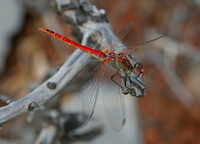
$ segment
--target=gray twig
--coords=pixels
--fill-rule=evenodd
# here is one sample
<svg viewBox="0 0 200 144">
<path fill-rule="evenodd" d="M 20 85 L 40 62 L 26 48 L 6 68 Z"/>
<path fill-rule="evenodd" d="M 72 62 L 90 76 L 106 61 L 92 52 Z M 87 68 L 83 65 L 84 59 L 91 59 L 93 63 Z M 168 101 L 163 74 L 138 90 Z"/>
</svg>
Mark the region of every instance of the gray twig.
<svg viewBox="0 0 200 144">
<path fill-rule="evenodd" d="M 70 82 L 74 78 L 75 78 L 79 71 L 81 71 L 90 61 L 91 57 L 77 49 L 68 59 L 58 71 L 58 72 L 46 81 L 33 91 L 24 97 L 18 100 L 10 102 L 9 104 L 5 106 L 0 108 L 0 126 L 7 121 L 25 113 L 29 112 L 34 110 L 42 105 L 50 99 L 60 93 Z M 108 39 L 108 35 L 113 35 L 111 31 L 110 26 L 106 21 L 107 21 L 103 10 L 100 10 L 86 0 L 80 0 L 67 1 L 64 4 L 63 1 L 57 0 L 56 2 L 57 8 L 64 22 L 69 24 L 70 23 L 74 29 L 79 31 L 75 31 L 76 35 L 82 34 L 82 45 L 86 45 L 86 46 L 90 45 L 91 40 L 88 39 L 98 31 L 101 31 L 103 39 Z"/>
<path fill-rule="evenodd" d="M 163 55 L 159 54 L 159 52 L 155 51 L 148 51 L 147 55 L 152 61 L 155 65 L 159 69 L 162 71 L 165 76 L 166 77 L 164 77 L 170 88 L 174 94 L 185 106 L 189 108 L 195 104 L 196 102 L 192 94 L 186 87 L 178 75 L 175 70 L 176 70 L 175 64 L 177 56 L 183 55 L 190 58 L 194 61 L 200 62 L 198 61 L 200 61 L 199 57 L 200 51 L 196 48 L 189 44 L 185 42 L 184 43 L 180 43 L 177 41 L 172 39 L 165 35 L 164 40 L 153 43 L 152 44 L 153 47 L 158 49 L 162 49 L 163 53 Z M 148 30 L 147 34 L 147 38 L 149 33 L 151 33 L 151 37 L 152 37 L 152 33 L 155 33 L 155 35 L 162 35 L 155 32 L 149 32 Z"/>
</svg>

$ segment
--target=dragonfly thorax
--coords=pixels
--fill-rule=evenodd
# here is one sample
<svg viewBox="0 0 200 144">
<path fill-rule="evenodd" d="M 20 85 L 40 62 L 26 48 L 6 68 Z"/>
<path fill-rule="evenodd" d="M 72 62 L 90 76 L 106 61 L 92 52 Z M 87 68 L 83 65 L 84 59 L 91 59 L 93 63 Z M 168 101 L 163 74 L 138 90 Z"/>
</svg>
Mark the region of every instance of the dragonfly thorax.
<svg viewBox="0 0 200 144">
<path fill-rule="evenodd" d="M 129 61 L 124 53 L 119 53 L 109 52 L 111 53 L 107 53 L 107 58 L 104 60 L 106 61 L 110 64 L 109 65 L 118 71 L 125 73 L 127 73 L 131 67 L 131 65 L 130 61 Z"/>
<path fill-rule="evenodd" d="M 129 76 L 133 78 L 142 77 L 144 74 L 144 70 L 142 64 L 138 63 L 137 62 L 133 64 L 126 55 L 127 54 L 121 53 L 110 52 L 106 54 L 107 56 L 105 60 L 106 62 L 110 62 L 109 63 L 112 67 L 118 71 L 123 72 L 121 73 L 126 73 L 127 76 Z"/>
</svg>

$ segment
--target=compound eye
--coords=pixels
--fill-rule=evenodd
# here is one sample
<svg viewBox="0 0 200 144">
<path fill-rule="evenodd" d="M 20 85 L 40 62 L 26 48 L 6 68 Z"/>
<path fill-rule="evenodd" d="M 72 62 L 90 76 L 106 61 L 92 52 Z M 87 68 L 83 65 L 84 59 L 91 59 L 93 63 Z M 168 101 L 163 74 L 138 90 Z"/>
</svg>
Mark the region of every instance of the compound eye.
<svg viewBox="0 0 200 144">
<path fill-rule="evenodd" d="M 138 76 L 139 76 L 141 72 L 141 68 L 137 67 L 135 69 L 134 67 L 133 73 Z"/>
<path fill-rule="evenodd" d="M 136 68 L 138 67 L 138 68 L 142 69 L 143 67 L 141 63 L 137 63 L 133 66 Z"/>
<path fill-rule="evenodd" d="M 143 77 L 145 72 L 145 71 L 142 67 L 140 75 L 139 76 L 139 77 Z"/>
<path fill-rule="evenodd" d="M 141 63 L 136 63 L 133 68 L 132 71 L 131 75 L 129 75 L 133 78 L 142 77 L 144 75 L 144 71 L 143 67 Z"/>
</svg>

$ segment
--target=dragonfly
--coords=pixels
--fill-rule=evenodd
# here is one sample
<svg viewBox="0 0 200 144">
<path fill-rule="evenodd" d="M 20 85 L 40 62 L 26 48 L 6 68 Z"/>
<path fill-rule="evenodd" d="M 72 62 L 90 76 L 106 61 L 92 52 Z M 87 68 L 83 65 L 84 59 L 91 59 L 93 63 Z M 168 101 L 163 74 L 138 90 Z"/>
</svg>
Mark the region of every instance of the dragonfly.
<svg viewBox="0 0 200 144">
<path fill-rule="evenodd" d="M 133 26 L 135 22 L 129 22 L 119 31 L 119 35 L 117 40 L 110 46 L 104 47 L 100 50 L 93 49 L 80 44 L 65 37 L 48 29 L 43 28 L 39 28 L 39 30 L 55 38 L 84 52 L 92 56 L 100 61 L 100 65 L 96 67 L 93 71 L 91 75 L 91 79 L 86 84 L 83 89 L 82 96 L 83 108 L 82 108 L 84 116 L 83 117 L 83 123 L 85 126 L 93 115 L 98 95 L 102 95 L 104 105 L 108 119 L 112 128 L 116 131 L 120 131 L 122 127 L 125 124 L 126 120 L 125 106 L 124 95 L 130 95 L 136 97 L 143 97 L 146 93 L 145 89 L 146 87 L 143 82 L 144 70 L 142 64 L 137 62 L 133 54 L 130 53 L 126 47 L 124 47 L 119 51 L 117 48 L 121 40 L 125 35 Z M 106 74 L 108 78 L 105 77 Z"/>
</svg>

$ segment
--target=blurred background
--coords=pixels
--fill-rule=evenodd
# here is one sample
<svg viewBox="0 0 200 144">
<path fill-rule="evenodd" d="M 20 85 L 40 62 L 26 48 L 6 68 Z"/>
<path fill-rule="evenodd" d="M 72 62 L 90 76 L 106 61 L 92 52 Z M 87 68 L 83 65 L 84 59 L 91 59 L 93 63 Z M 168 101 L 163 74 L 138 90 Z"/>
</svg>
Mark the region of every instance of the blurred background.
<svg viewBox="0 0 200 144">
<path fill-rule="evenodd" d="M 134 132 L 139 136 L 138 141 L 133 141 L 130 134 L 130 139 L 121 143 L 167 144 L 195 144 L 200 143 L 200 139 L 199 135 L 200 131 L 200 91 L 199 87 L 200 83 L 200 43 L 199 39 L 200 35 L 200 0 L 195 0 L 191 1 L 187 0 L 106 0 L 91 0 L 91 2 L 101 9 L 105 9 L 107 17 L 115 32 L 130 21 L 135 21 L 134 28 L 123 38 L 123 42 L 128 45 L 132 45 L 143 42 L 165 35 L 165 37 L 150 43 L 133 48 L 133 53 L 136 57 L 138 61 L 142 63 L 145 70 L 144 82 L 146 85 L 147 93 L 145 97 L 137 99 L 133 97 L 128 98 L 126 109 L 127 117 L 133 109 L 136 119 L 126 119 L 136 121 L 135 126 L 139 130 Z M 14 99 L 20 99 L 42 83 L 47 75 L 54 72 L 57 66 L 61 66 L 74 49 L 60 42 L 51 39 L 37 30 L 40 26 L 51 29 L 77 42 L 76 38 L 71 35 L 72 31 L 70 27 L 64 24 L 51 6 L 52 1 L 28 0 L 0 0 L 0 94 L 5 95 Z M 25 114 L 7 122 L 0 131 L 0 143 L 34 143 L 41 127 L 42 122 L 39 118 L 36 125 L 27 121 L 29 114 Z M 67 108 L 74 94 L 67 92 L 60 97 L 61 104 L 60 108 Z M 118 134 L 111 132 L 111 139 L 115 139 Z M 0 101 L 0 107 L 7 105 Z M 128 104 L 131 100 L 134 106 Z M 99 143 L 94 140 L 89 143 Z M 105 144 L 107 139 L 104 139 Z"/>
</svg>

